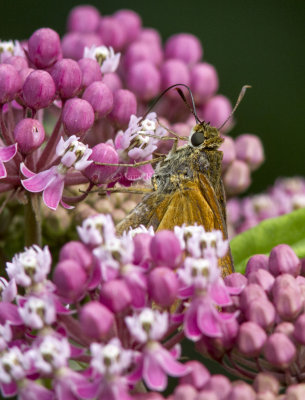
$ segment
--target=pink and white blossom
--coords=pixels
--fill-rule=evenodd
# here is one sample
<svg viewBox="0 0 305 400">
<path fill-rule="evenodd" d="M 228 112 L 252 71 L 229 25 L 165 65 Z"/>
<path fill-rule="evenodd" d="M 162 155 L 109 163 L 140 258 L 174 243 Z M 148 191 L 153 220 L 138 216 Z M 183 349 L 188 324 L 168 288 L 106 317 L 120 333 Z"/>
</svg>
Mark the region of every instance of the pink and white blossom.
<svg viewBox="0 0 305 400">
<path fill-rule="evenodd" d="M 12 337 L 12 331 L 10 325 L 10 324 L 7 320 L 4 325 L 1 325 L 0 323 L 0 351 L 2 351 L 7 348 L 9 342 L 11 341 Z"/>
<path fill-rule="evenodd" d="M 115 227 L 112 219 L 110 215 L 99 214 L 88 218 L 83 221 L 82 226 L 77 226 L 77 231 L 80 238 L 85 244 L 95 247 L 104 243 L 115 236 Z"/>
<path fill-rule="evenodd" d="M 8 275 L 10 279 L 15 279 L 17 284 L 24 287 L 28 287 L 36 283 L 39 283 L 44 281 L 50 271 L 51 263 L 51 255 L 47 246 L 45 246 L 43 250 L 36 245 L 29 248 L 25 248 L 25 251 L 17 254 L 13 257 L 12 262 L 7 262 L 6 270 Z"/>
<path fill-rule="evenodd" d="M 103 74 L 115 72 L 117 70 L 120 60 L 121 53 L 115 53 L 112 47 L 101 46 L 97 46 L 93 45 L 91 48 L 85 47 L 84 52 L 84 58 L 90 58 L 95 60 L 99 63 L 101 67 L 101 71 Z"/>
<path fill-rule="evenodd" d="M 42 329 L 46 325 L 51 325 L 56 319 L 56 309 L 54 304 L 50 297 L 44 299 L 32 296 L 27 299 L 27 300 L 18 310 L 20 315 L 24 322 L 24 324 L 34 329 Z"/>
<path fill-rule="evenodd" d="M 140 313 L 129 316 L 125 318 L 126 324 L 132 336 L 140 343 L 145 343 L 151 340 L 160 340 L 164 336 L 167 331 L 169 324 L 168 313 L 166 312 L 161 313 L 157 310 L 153 310 L 149 308 L 144 308 Z"/>
<path fill-rule="evenodd" d="M 52 166 L 51 168 L 36 174 L 32 172 L 22 163 L 20 167 L 21 171 L 27 178 L 21 181 L 22 184 L 26 190 L 35 193 L 43 191 L 43 201 L 51 209 L 56 210 L 60 200 L 65 208 L 69 208 L 61 199 L 63 194 L 65 177 L 68 171 L 72 167 L 80 171 L 88 167 L 93 161 L 88 159 L 93 151 L 78 140 L 79 138 L 72 134 L 66 141 L 62 138 L 61 138 L 56 148 L 56 155 L 62 159 L 57 166 Z"/>
<path fill-rule="evenodd" d="M 23 379 L 26 374 L 24 363 L 24 355 L 18 347 L 14 346 L 1 354 L 0 359 L 0 382 L 6 384 Z"/>
<path fill-rule="evenodd" d="M 5 278 L 1 277 L 0 278 L 0 296 L 2 301 L 5 302 L 11 302 L 16 298 L 17 292 L 17 288 L 15 279 L 11 279 L 8 283 L 7 280 Z"/>
</svg>

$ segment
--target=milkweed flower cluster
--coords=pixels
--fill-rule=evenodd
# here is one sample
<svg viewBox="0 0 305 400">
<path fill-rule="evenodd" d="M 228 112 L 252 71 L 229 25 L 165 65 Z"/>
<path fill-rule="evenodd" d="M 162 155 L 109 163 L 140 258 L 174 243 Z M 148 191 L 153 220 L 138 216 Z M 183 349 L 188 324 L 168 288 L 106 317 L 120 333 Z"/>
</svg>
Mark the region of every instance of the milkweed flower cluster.
<svg viewBox="0 0 305 400">
<path fill-rule="evenodd" d="M 100 214 L 85 220 L 78 230 L 80 240 L 66 243 L 60 251 L 59 258 L 50 278 L 52 257 L 47 246 L 42 249 L 35 245 L 16 255 L 5 267 L 9 280 L 1 279 L 0 326 L 0 385 L 3 396 L 28 399 L 29 390 L 33 399 L 99 399 L 104 400 L 165 398 L 161 393 L 167 388 L 169 376 L 179 378 L 179 383 L 168 399 L 233 399 L 246 398 L 277 399 L 280 384 L 295 383 L 302 379 L 301 363 L 304 328 L 303 272 L 300 261 L 287 245 L 280 245 L 273 249 L 270 256 L 256 255 L 249 260 L 245 276 L 235 273 L 223 279 L 218 265 L 219 259 L 227 253 L 228 245 L 220 231 L 206 232 L 200 225 L 176 227 L 174 232 L 165 230 L 155 233 L 142 227 L 128 232 L 121 237 L 116 236 L 111 216 Z M 255 380 L 252 386 L 241 381 L 232 383 L 223 375 L 211 376 L 205 366 L 197 361 L 182 362 L 181 343 L 184 338 L 194 342 L 198 351 L 219 361 L 232 373 Z M 291 385 L 287 392 L 287 400 L 290 392 L 303 393 L 302 385 Z M 141 394 L 139 382 L 143 382 L 150 392 Z"/>
<path fill-rule="evenodd" d="M 68 19 L 68 31 L 61 40 L 54 30 L 47 28 L 38 29 L 24 42 L 0 41 L 0 123 L 1 127 L 0 150 L 0 192 L 17 191 L 27 193 L 43 192 L 43 200 L 48 208 L 55 210 L 59 203 L 68 208 L 85 198 L 85 194 L 68 198 L 63 190 L 71 185 L 88 184 L 88 193 L 94 185 L 113 186 L 117 183 L 128 186 L 137 181 L 148 181 L 155 172 L 149 160 L 155 157 L 154 152 L 168 152 L 173 141 L 158 140 L 171 135 L 163 126 L 173 129 L 177 134 L 188 135 L 194 122 L 190 118 L 189 112 L 175 91 L 169 91 L 156 106 L 155 113 L 145 114 L 151 100 L 163 90 L 174 84 L 181 83 L 189 86 L 193 93 L 199 117 L 217 127 L 221 125 L 232 110 L 229 100 L 218 93 L 218 79 L 215 67 L 202 60 L 203 50 L 199 39 L 190 34 L 178 34 L 171 37 L 162 45 L 159 33 L 153 29 L 144 28 L 139 15 L 129 10 L 121 10 L 110 16 L 101 16 L 98 10 L 90 6 L 77 6 L 70 12 Z M 233 139 L 227 136 L 223 146 L 224 156 L 224 181 L 229 195 L 244 191 L 250 185 L 250 171 L 256 169 L 263 161 L 263 150 L 259 139 L 253 135 L 242 135 L 232 144 Z M 66 165 L 60 148 L 73 142 L 78 159 Z M 44 120 L 53 121 L 53 131 L 46 134 Z M 130 165 L 141 162 L 138 167 L 117 167 L 117 163 Z M 221 131 L 224 136 L 228 131 L 231 123 L 227 123 Z M 80 163 L 80 151 L 86 162 Z M 70 156 L 71 146 L 65 153 Z"/>
<path fill-rule="evenodd" d="M 292 178 L 282 178 L 277 180 L 273 186 L 268 189 L 268 191 L 258 195 L 249 196 L 242 199 L 234 198 L 229 199 L 227 203 L 227 207 L 228 227 L 231 238 L 236 234 L 244 231 L 255 226 L 260 222 L 266 219 L 275 217 L 290 213 L 295 210 L 305 207 L 305 180 L 301 177 L 294 177 Z"/>
</svg>

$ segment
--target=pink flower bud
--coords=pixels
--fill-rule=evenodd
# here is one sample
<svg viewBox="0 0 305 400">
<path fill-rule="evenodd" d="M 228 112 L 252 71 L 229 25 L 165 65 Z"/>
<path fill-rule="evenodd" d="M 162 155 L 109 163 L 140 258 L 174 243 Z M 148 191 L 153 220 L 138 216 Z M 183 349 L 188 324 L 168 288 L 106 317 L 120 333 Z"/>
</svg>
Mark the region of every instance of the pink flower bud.
<svg viewBox="0 0 305 400">
<path fill-rule="evenodd" d="M 249 259 L 247 263 L 245 274 L 248 277 L 249 274 L 256 271 L 260 269 L 268 270 L 268 261 L 269 259 L 267 255 L 261 254 L 256 254 Z"/>
<path fill-rule="evenodd" d="M 28 53 L 30 60 L 34 63 L 37 68 L 45 68 L 51 66 L 62 57 L 61 48 L 60 38 L 58 34 L 53 30 L 49 28 L 42 28 L 35 31 L 30 38 L 28 42 Z"/>
<path fill-rule="evenodd" d="M 77 62 L 71 59 L 65 58 L 56 63 L 52 68 L 51 73 L 53 80 L 54 80 L 57 92 L 62 99 L 67 99 L 75 96 L 78 92 L 80 88 L 82 81 L 82 75 L 81 70 Z"/>
<path fill-rule="evenodd" d="M 262 287 L 266 292 L 270 292 L 274 283 L 275 279 L 270 273 L 269 271 L 263 269 L 259 269 L 259 270 L 251 272 L 251 273 L 247 275 L 249 284 L 250 283 L 256 283 Z"/>
<path fill-rule="evenodd" d="M 93 44 L 97 46 L 101 45 L 101 41 L 100 37 L 96 34 L 92 33 L 86 33 L 72 32 L 65 35 L 62 40 L 62 46 L 63 56 L 66 58 L 70 58 L 76 60 L 83 58 L 84 51 L 85 47 L 91 48 Z"/>
<path fill-rule="evenodd" d="M 25 68 L 19 71 L 19 75 L 21 79 L 21 85 L 23 86 L 24 83 L 26 79 L 30 74 L 30 73 L 34 71 L 34 69 L 32 68 Z M 20 97 L 19 98 L 20 100 Z"/>
<path fill-rule="evenodd" d="M 294 323 L 288 322 L 282 322 L 277 324 L 274 330 L 274 333 L 282 333 L 284 334 L 291 339 L 293 339 L 294 327 Z"/>
<path fill-rule="evenodd" d="M 222 169 L 226 170 L 229 165 L 234 161 L 236 157 L 234 140 L 230 137 L 229 136 L 225 136 L 224 138 L 224 142 L 220 146 L 219 150 L 223 152 Z"/>
<path fill-rule="evenodd" d="M 248 384 L 245 382 L 239 381 L 232 383 L 232 389 L 228 396 L 227 395 L 226 400 L 241 400 L 245 399 L 250 400 L 256 400 L 256 394 L 252 387 Z"/>
<path fill-rule="evenodd" d="M 190 79 L 190 75 L 189 70 L 187 66 L 183 61 L 176 59 L 171 59 L 164 62 L 160 69 L 161 77 L 161 90 L 164 90 L 173 85 L 178 83 L 182 83 L 189 86 Z M 177 94 L 175 90 L 171 90 L 167 92 L 167 96 L 172 98 L 176 98 Z"/>
<path fill-rule="evenodd" d="M 196 104 L 201 104 L 205 102 L 217 92 L 219 84 L 218 80 L 218 76 L 215 67 L 210 64 L 206 63 L 200 63 L 195 65 L 194 65 L 190 72 L 190 86 L 194 96 Z"/>
<path fill-rule="evenodd" d="M 101 17 L 98 28 L 98 32 L 104 45 L 112 47 L 116 51 L 121 51 L 126 41 L 124 29 L 120 23 L 113 17 Z"/>
<path fill-rule="evenodd" d="M 91 105 L 86 100 L 75 98 L 68 100 L 65 104 L 63 110 L 62 118 L 65 131 L 68 136 L 75 135 L 81 135 L 91 128 L 94 122 L 94 111 Z"/>
<path fill-rule="evenodd" d="M 189 368 L 191 372 L 188 374 L 180 378 L 179 381 L 180 384 L 189 384 L 193 386 L 198 390 L 203 388 L 210 378 L 210 373 L 206 367 L 201 363 L 198 361 L 194 360 L 192 361 L 188 361 L 185 365 Z"/>
<path fill-rule="evenodd" d="M 84 270 L 90 270 L 92 265 L 93 259 L 92 254 L 88 249 L 82 242 L 76 241 L 71 241 L 67 243 L 61 248 L 59 255 L 59 259 L 60 261 L 67 260 L 73 260 L 77 262 L 81 265 Z"/>
<path fill-rule="evenodd" d="M 94 162 L 83 171 L 84 175 L 88 177 L 89 180 L 95 184 L 105 183 L 111 179 L 118 168 L 114 166 L 108 166 L 96 165 Z M 97 162 L 108 163 L 112 163 L 117 164 L 119 161 L 119 157 L 115 149 L 110 144 L 104 143 L 100 143 L 92 148 L 92 152 L 88 160 L 93 160 Z"/>
<path fill-rule="evenodd" d="M 83 99 L 88 101 L 92 106 L 94 111 L 97 118 L 101 118 L 107 115 L 112 110 L 113 106 L 113 95 L 111 90 L 104 82 L 98 81 L 90 84 L 85 90 L 82 96 Z"/>
<path fill-rule="evenodd" d="M 117 11 L 114 15 L 114 17 L 122 27 L 124 32 L 125 39 L 125 43 L 129 43 L 135 40 L 139 35 L 141 28 L 142 24 L 141 17 L 135 12 L 131 10 L 125 9 L 124 9 Z"/>
<path fill-rule="evenodd" d="M 27 59 L 21 56 L 12 56 L 8 58 L 2 63 L 12 65 L 19 71 L 23 69 L 28 68 L 28 64 Z"/>
<path fill-rule="evenodd" d="M 149 61 L 154 65 L 158 66 L 162 60 L 162 51 L 160 47 L 146 42 L 141 41 L 137 41 L 128 46 L 123 58 L 123 63 L 124 67 L 127 71 L 136 63 L 142 61 Z"/>
<path fill-rule="evenodd" d="M 264 153 L 263 146 L 260 140 L 257 136 L 249 134 L 243 134 L 236 138 L 235 144 L 236 148 L 236 152 L 237 158 L 244 161 L 249 164 L 251 170 L 255 170 L 263 163 L 264 159 Z"/>
<path fill-rule="evenodd" d="M 35 70 L 29 74 L 25 81 L 23 85 L 23 98 L 26 105 L 31 108 L 35 110 L 48 107 L 53 101 L 55 97 L 56 88 L 53 80 L 51 76 L 48 72 L 41 70 Z"/>
<path fill-rule="evenodd" d="M 94 7 L 90 5 L 80 5 L 82 6 L 77 6 L 72 9 L 69 14 L 68 19 L 67 28 L 68 26 L 68 31 L 84 33 L 88 33 L 95 32 L 98 26 L 100 18 L 100 14 L 98 10 Z"/>
<path fill-rule="evenodd" d="M 121 89 L 114 92 L 114 105 L 109 117 L 116 125 L 123 128 L 127 126 L 129 122 L 130 118 L 132 114 L 136 115 L 137 107 L 137 103 L 136 96 L 132 92 L 128 90 Z"/>
<path fill-rule="evenodd" d="M 127 87 L 132 91 L 142 100 L 146 101 L 150 100 L 158 94 L 160 90 L 160 80 L 161 82 L 160 74 L 158 70 L 151 62 L 147 61 L 143 61 L 135 63 L 131 66 L 127 74 Z"/>
<path fill-rule="evenodd" d="M 197 391 L 192 385 L 186 384 L 179 384 L 175 389 L 173 395 L 173 400 L 197 400 Z"/>
<path fill-rule="evenodd" d="M 233 273 L 229 275 L 227 275 L 224 279 L 224 283 L 225 281 L 226 286 L 233 287 L 243 287 L 247 285 L 247 279 L 243 274 L 239 273 Z"/>
<path fill-rule="evenodd" d="M 87 280 L 87 276 L 81 264 L 74 260 L 68 259 L 70 260 L 64 260 L 59 262 L 55 268 L 53 276 L 53 280 L 57 288 L 58 294 L 64 298 L 69 300 L 74 301 L 81 297 L 84 292 L 85 288 L 85 284 Z"/>
<path fill-rule="evenodd" d="M 43 142 L 45 138 L 45 133 L 43 125 L 37 120 L 28 118 L 22 120 L 15 126 L 14 131 L 14 136 L 15 140 L 18 144 L 19 150 L 24 154 L 28 154 L 40 147 Z"/>
<path fill-rule="evenodd" d="M 238 348 L 241 353 L 248 357 L 258 357 L 264 345 L 267 338 L 266 332 L 257 324 L 253 322 L 244 322 L 240 327 L 238 336 L 237 343 Z"/>
<path fill-rule="evenodd" d="M 294 324 L 294 330 L 293 335 L 296 341 L 297 340 L 300 344 L 304 345 L 305 343 L 305 314 L 301 314 L 303 315 L 300 315 Z"/>
<path fill-rule="evenodd" d="M 251 182 L 250 171 L 248 165 L 242 161 L 238 160 L 234 160 L 228 168 L 225 173 L 223 178 L 226 189 L 229 195 L 234 195 L 242 192 L 247 189 Z"/>
<path fill-rule="evenodd" d="M 284 400 L 303 400 L 305 397 L 305 384 L 303 383 L 299 383 L 301 384 L 294 384 L 289 386 L 285 394 Z"/>
<path fill-rule="evenodd" d="M 231 384 L 229 380 L 226 376 L 222 375 L 214 374 L 216 375 L 212 375 L 208 383 L 205 385 L 204 390 L 212 390 L 216 392 L 217 398 L 222 399 L 224 400 L 231 390 Z"/>
<path fill-rule="evenodd" d="M 115 73 L 108 73 L 103 76 L 102 81 L 104 83 L 110 88 L 112 92 L 114 92 L 122 88 L 122 82 L 119 76 Z"/>
<path fill-rule="evenodd" d="M 162 43 L 162 40 L 160 34 L 156 29 L 152 28 L 143 28 L 140 32 L 138 38 L 136 39 L 140 42 L 144 42 L 150 44 L 154 44 L 160 47 L 161 47 Z"/>
<path fill-rule="evenodd" d="M 153 301 L 162 307 L 168 307 L 172 305 L 176 301 L 179 287 L 178 280 L 176 273 L 170 269 L 165 267 L 158 267 L 151 271 L 148 277 L 148 290 L 149 294 Z"/>
<path fill-rule="evenodd" d="M 299 275 L 301 266 L 300 260 L 296 255 L 291 247 L 286 244 L 280 244 L 272 249 L 269 258 L 269 268 L 271 273 L 275 276 L 280 275 L 278 274 L 288 273 L 294 276 Z"/>
<path fill-rule="evenodd" d="M 275 366 L 284 369 L 288 368 L 290 364 L 294 361 L 296 354 L 296 349 L 294 345 L 288 337 L 283 334 L 279 333 L 274 333 L 268 337 L 265 346 L 264 351 L 264 355 L 269 362 Z"/>
<path fill-rule="evenodd" d="M 232 111 L 232 107 L 231 103 L 228 98 L 222 95 L 216 95 L 207 102 L 202 109 L 201 113 L 202 117 L 206 122 L 210 122 L 211 125 L 217 127 L 221 126 L 228 117 Z M 231 127 L 232 123 L 233 122 L 229 120 L 221 130 L 221 132 L 226 133 Z"/>
<path fill-rule="evenodd" d="M 200 391 L 197 396 L 196 400 L 219 400 L 219 398 L 216 393 L 212 390 L 208 390 L 204 389 L 205 390 Z"/>
<path fill-rule="evenodd" d="M 108 308 L 101 304 L 97 301 L 91 301 L 83 306 L 80 312 L 80 323 L 84 333 L 90 337 L 94 339 L 101 340 L 105 338 L 112 328 L 114 324 L 114 316 L 112 312 Z"/>
<path fill-rule="evenodd" d="M 96 81 L 101 81 L 102 77 L 102 73 L 101 72 L 100 67 L 97 61 L 89 58 L 81 58 L 78 62 L 82 75 L 82 88 L 86 88 L 87 87 L 92 83 Z"/>
<path fill-rule="evenodd" d="M 241 309 L 245 312 L 251 303 L 254 302 L 261 300 L 267 300 L 267 296 L 265 292 L 262 287 L 257 284 L 248 284 L 240 295 Z"/>
<path fill-rule="evenodd" d="M 134 264 L 143 266 L 144 265 L 149 261 L 151 257 L 150 254 L 150 245 L 152 238 L 151 234 L 145 233 L 138 233 L 133 239 L 134 249 L 133 260 Z"/>
<path fill-rule="evenodd" d="M 275 319 L 276 314 L 275 309 L 273 305 L 270 301 L 263 299 L 258 300 L 260 301 L 252 301 L 249 306 L 245 311 L 246 318 L 250 321 L 254 322 L 259 325 L 264 329 L 269 329 L 273 326 Z"/>
<path fill-rule="evenodd" d="M 157 232 L 151 241 L 150 248 L 151 255 L 154 262 L 158 265 L 164 265 L 170 268 L 176 268 L 181 259 L 181 248 L 179 240 L 173 232 L 168 230 L 163 230 L 158 232 Z"/>
<path fill-rule="evenodd" d="M 172 58 L 179 59 L 183 61 L 188 64 L 194 64 L 201 59 L 203 54 L 203 50 L 200 42 L 198 38 L 194 35 L 185 33 L 180 33 L 182 34 L 177 34 L 172 36 L 166 41 L 165 46 L 165 56 L 167 59 Z"/>
<path fill-rule="evenodd" d="M 4 104 L 4 103 L 12 101 L 18 94 L 21 88 L 21 79 L 17 70 L 15 66 L 8 64 L 0 64 L 0 104 Z"/>
<path fill-rule="evenodd" d="M 103 284 L 100 291 L 100 301 L 105 305 L 112 311 L 116 313 L 124 310 L 129 307 L 132 301 L 132 297 L 127 285 L 123 280 L 117 279 L 110 281 Z"/>
<path fill-rule="evenodd" d="M 295 280 L 293 283 L 286 286 L 282 281 L 282 284 L 278 285 L 279 278 L 285 278 L 285 274 L 280 276 L 275 279 L 277 284 L 273 294 L 273 299 L 277 312 L 282 320 L 286 320 L 291 321 L 295 319 L 300 312 L 303 307 L 304 302 L 301 294 L 301 290 Z"/>
<path fill-rule="evenodd" d="M 277 395 L 279 391 L 280 387 L 278 380 L 270 373 L 259 373 L 255 378 L 253 384 L 254 389 L 259 393 L 264 393 L 269 392 L 274 394 Z"/>
</svg>

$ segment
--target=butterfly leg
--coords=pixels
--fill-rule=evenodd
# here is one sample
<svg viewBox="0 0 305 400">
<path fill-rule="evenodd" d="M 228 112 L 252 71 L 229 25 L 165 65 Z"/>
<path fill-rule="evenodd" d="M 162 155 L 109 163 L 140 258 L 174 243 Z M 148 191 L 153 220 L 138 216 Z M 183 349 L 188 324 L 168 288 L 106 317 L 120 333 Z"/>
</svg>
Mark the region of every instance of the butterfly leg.
<svg viewBox="0 0 305 400">
<path fill-rule="evenodd" d="M 152 188 L 142 187 L 117 187 L 113 188 L 110 188 L 100 189 L 96 191 L 102 196 L 106 194 L 107 193 L 121 193 L 140 194 L 144 194 L 153 192 L 155 190 Z"/>
</svg>

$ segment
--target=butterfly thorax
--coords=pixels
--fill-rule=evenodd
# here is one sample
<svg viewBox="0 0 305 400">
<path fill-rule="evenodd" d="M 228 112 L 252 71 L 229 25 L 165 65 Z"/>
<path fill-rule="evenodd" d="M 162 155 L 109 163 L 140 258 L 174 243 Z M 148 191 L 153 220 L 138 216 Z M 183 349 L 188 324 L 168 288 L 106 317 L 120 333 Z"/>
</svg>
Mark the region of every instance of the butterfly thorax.
<svg viewBox="0 0 305 400">
<path fill-rule="evenodd" d="M 203 146 L 195 148 L 190 145 L 186 145 L 169 154 L 168 157 L 157 165 L 155 173 L 152 178 L 153 189 L 166 193 L 185 187 L 188 181 L 195 181 L 198 177 L 199 173 L 203 173 L 209 180 L 214 188 L 218 183 L 220 176 L 222 157 L 222 152 L 217 150 L 209 149 Z"/>
</svg>

